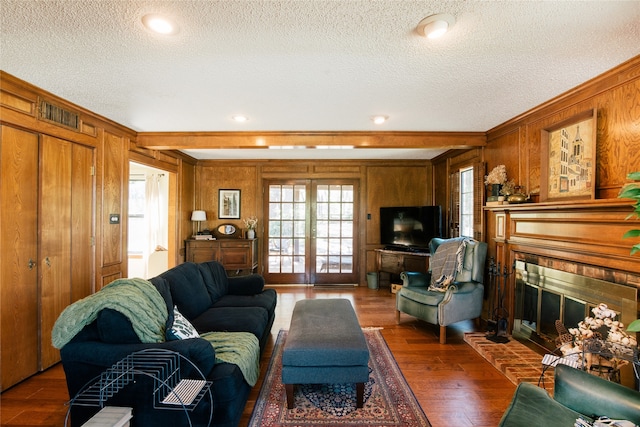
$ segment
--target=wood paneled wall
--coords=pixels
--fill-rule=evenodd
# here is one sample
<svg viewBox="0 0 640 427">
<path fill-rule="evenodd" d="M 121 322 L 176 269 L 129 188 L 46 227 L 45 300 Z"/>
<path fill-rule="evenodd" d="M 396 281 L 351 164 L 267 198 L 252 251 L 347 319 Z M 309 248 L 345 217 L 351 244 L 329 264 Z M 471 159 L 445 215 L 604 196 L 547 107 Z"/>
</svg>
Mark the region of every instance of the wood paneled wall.
<svg viewBox="0 0 640 427">
<path fill-rule="evenodd" d="M 2 85 L 0 89 L 0 123 L 28 130 L 42 136 L 50 136 L 93 148 L 95 152 L 95 211 L 94 225 L 95 259 L 92 263 L 95 279 L 91 286 L 92 290 L 96 290 L 116 279 L 127 276 L 127 255 L 128 163 L 130 159 L 176 173 L 175 191 L 169 203 L 176 208 L 170 217 L 176 236 L 176 248 L 184 247 L 183 241 L 191 232 L 190 213 L 194 205 L 194 177 L 195 159 L 178 152 L 147 149 L 136 146 L 136 132 L 23 81 L 0 70 Z M 80 122 L 78 129 L 74 130 L 39 119 L 39 103 L 42 99 L 78 114 Z M 110 213 L 120 214 L 120 224 L 109 224 Z"/>
<path fill-rule="evenodd" d="M 639 286 L 633 281 L 638 272 L 638 258 L 629 254 L 630 248 L 639 239 L 621 239 L 626 230 L 638 227 L 638 220 L 625 219 L 632 210 L 631 205 L 616 198 L 626 181 L 627 173 L 640 170 L 640 55 L 592 80 L 545 103 L 489 131 L 484 154 L 488 170 L 500 164 L 505 164 L 509 176 L 531 193 L 531 204 L 487 210 L 485 218 L 489 255 L 508 266 L 519 256 L 534 255 L 552 264 L 565 265 L 582 265 L 584 274 L 605 269 L 610 276 L 629 286 Z M 597 110 L 596 165 L 595 200 L 541 202 L 540 193 L 542 166 L 542 131 L 591 108 Z M 497 214 L 506 219 L 505 230 L 497 230 Z M 506 301 L 511 314 L 515 303 L 513 295 L 506 295 Z M 640 301 L 636 303 L 640 314 Z"/>
<path fill-rule="evenodd" d="M 539 202 L 541 165 L 541 138 L 542 130 L 584 111 L 591 109 L 597 109 L 596 176 L 596 199 L 615 198 L 626 181 L 626 175 L 630 172 L 640 170 L 640 86 L 640 55 L 592 80 L 545 103 L 493 129 L 488 132 L 488 143 L 484 150 L 488 170 L 500 164 L 506 164 L 508 176 L 526 188 L 532 195 L 532 201 Z"/>
<path fill-rule="evenodd" d="M 213 227 L 217 218 L 217 190 L 221 188 L 239 188 L 242 192 L 242 216 L 261 215 L 262 206 L 261 181 L 267 177 L 347 176 L 361 179 L 361 204 L 364 213 L 376 213 L 379 206 L 402 202 L 408 204 L 439 204 L 448 207 L 447 177 L 451 169 L 471 159 L 486 161 L 487 169 L 505 163 L 509 176 L 531 193 L 533 202 L 539 201 L 541 161 L 540 138 L 541 130 L 579 112 L 592 108 L 598 111 L 596 199 L 614 199 L 625 182 L 626 173 L 640 169 L 640 60 L 639 56 L 572 90 L 567 92 L 488 131 L 486 147 L 446 155 L 432 162 L 334 162 L 330 165 L 307 162 L 286 162 L 272 161 L 243 163 L 222 161 L 197 161 L 179 153 L 163 150 L 163 135 L 140 134 L 106 119 L 3 72 L 0 96 L 1 122 L 96 148 L 96 287 L 126 273 L 126 184 L 129 159 L 135 156 L 152 164 L 163 164 L 177 171 L 175 224 L 179 243 L 191 234 L 190 212 L 196 208 L 205 208 L 209 216 L 209 226 Z M 81 126 L 75 131 L 38 119 L 38 99 L 45 99 L 78 112 Z M 377 243 L 378 231 L 373 214 L 371 220 L 362 217 L 364 251 L 370 251 Z M 455 137 L 472 141 L 469 145 L 478 147 L 484 144 L 480 133 Z M 397 142 L 398 135 L 390 134 L 387 143 L 381 134 L 376 146 L 387 146 Z M 108 224 L 109 213 L 120 213 L 121 225 Z M 330 137 L 332 143 L 340 144 L 340 133 L 317 136 L 324 138 Z M 493 233 L 491 220 L 487 218 L 485 236 Z M 374 267 L 370 257 L 365 255 L 367 271 Z M 440 141 L 448 135 L 434 135 L 431 139 Z M 145 147 L 135 145 L 138 139 L 143 140 Z"/>
<path fill-rule="evenodd" d="M 374 250 L 380 247 L 379 224 L 379 208 L 383 206 L 406 205 L 428 205 L 434 203 L 431 180 L 433 175 L 431 161 L 331 161 L 330 164 L 311 161 L 229 161 L 200 161 L 196 169 L 196 208 L 205 210 L 207 214 L 207 226 L 212 229 L 223 223 L 231 223 L 243 229 L 245 227 L 241 220 L 218 219 L 218 189 L 241 189 L 241 218 L 253 215 L 259 218 L 258 237 L 264 236 L 263 187 L 265 180 L 276 179 L 290 180 L 295 179 L 354 178 L 360 180 L 360 203 L 361 209 L 359 221 L 363 225 L 359 241 L 365 242 L 360 249 L 360 260 L 365 260 L 360 269 L 360 282 L 365 284 L 366 272 L 376 270 Z"/>
</svg>

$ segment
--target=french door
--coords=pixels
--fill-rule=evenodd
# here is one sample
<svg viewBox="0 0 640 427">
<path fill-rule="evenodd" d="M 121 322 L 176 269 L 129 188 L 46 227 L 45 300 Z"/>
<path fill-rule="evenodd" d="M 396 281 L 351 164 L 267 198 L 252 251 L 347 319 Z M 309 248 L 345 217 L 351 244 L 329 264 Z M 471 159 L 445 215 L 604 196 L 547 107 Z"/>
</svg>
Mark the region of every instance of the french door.
<svg viewBox="0 0 640 427">
<path fill-rule="evenodd" d="M 291 284 L 295 283 L 326 284 L 350 284 L 357 283 L 357 250 L 358 208 L 357 199 L 358 189 L 357 180 L 298 180 L 294 181 L 265 181 L 265 230 L 267 246 L 264 277 L 270 283 Z"/>
</svg>

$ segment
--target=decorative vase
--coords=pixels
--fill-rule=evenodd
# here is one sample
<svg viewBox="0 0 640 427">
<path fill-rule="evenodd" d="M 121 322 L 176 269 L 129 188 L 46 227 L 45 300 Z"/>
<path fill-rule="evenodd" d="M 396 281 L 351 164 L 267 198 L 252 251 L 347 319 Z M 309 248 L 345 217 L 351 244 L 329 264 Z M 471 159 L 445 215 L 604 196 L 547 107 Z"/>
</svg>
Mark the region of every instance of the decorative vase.
<svg viewBox="0 0 640 427">
<path fill-rule="evenodd" d="M 253 229 L 248 229 L 247 232 L 247 239 L 254 239 L 255 237 L 255 230 Z"/>
<path fill-rule="evenodd" d="M 521 188 L 520 186 L 516 186 L 515 189 L 515 193 L 510 195 L 508 198 L 509 203 L 515 203 L 515 204 L 527 202 L 528 196 L 522 193 Z"/>
<path fill-rule="evenodd" d="M 500 196 L 500 191 L 502 186 L 499 184 L 489 184 L 487 187 L 487 202 L 491 202 L 498 201 L 498 197 Z"/>
</svg>

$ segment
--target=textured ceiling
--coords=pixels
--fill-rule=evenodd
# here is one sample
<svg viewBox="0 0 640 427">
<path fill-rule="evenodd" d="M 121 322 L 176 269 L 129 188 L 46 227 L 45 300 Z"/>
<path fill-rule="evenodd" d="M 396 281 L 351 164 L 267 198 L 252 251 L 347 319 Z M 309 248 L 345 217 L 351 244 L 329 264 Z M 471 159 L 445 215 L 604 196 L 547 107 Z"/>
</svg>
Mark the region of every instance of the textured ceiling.
<svg viewBox="0 0 640 427">
<path fill-rule="evenodd" d="M 137 131 L 485 131 L 640 54 L 640 1 L 425 1 L 381 0 L 351 1 L 178 1 L 0 0 L 0 67 L 7 72 Z M 437 12 L 455 15 L 456 25 L 441 39 L 431 40 L 418 36 L 414 29 L 422 18 Z M 152 35 L 143 28 L 140 17 L 148 13 L 162 13 L 173 18 L 181 28 L 175 36 Z M 389 115 L 389 121 L 380 127 L 373 124 L 369 117 L 378 114 Z M 251 120 L 241 124 L 231 121 L 232 114 L 245 113 Z M 245 153 L 264 150 L 238 150 Z"/>
</svg>

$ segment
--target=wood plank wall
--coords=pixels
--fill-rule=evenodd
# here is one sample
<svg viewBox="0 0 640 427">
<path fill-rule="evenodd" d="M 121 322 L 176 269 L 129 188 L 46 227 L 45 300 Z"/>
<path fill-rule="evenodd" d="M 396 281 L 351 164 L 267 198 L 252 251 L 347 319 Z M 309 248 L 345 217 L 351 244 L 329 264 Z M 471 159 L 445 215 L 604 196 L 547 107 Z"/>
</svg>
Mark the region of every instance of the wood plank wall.
<svg viewBox="0 0 640 427">
<path fill-rule="evenodd" d="M 177 230 L 176 248 L 180 248 L 180 243 L 191 230 L 190 214 L 194 206 L 194 177 L 195 159 L 178 152 L 144 149 L 136 146 L 136 132 L 34 86 L 0 70 L 2 85 L 0 89 L 0 122 L 6 125 L 29 130 L 41 136 L 51 136 L 92 148 L 95 152 L 95 211 L 93 240 L 95 244 L 95 259 L 92 263 L 94 280 L 91 286 L 93 292 L 117 278 L 127 277 L 127 254 L 128 164 L 131 160 L 176 173 L 175 194 L 170 202 L 180 214 L 172 215 L 172 227 Z M 80 125 L 78 131 L 38 119 L 39 103 L 42 99 L 78 114 L 80 119 Z M 120 224 L 109 224 L 109 216 L 112 212 L 120 215 Z M 176 250 L 174 264 L 183 260 Z"/>
<path fill-rule="evenodd" d="M 448 207 L 447 176 L 452 169 L 478 161 L 486 161 L 487 169 L 505 163 L 509 175 L 531 192 L 533 202 L 539 201 L 540 171 L 540 130 L 586 109 L 595 108 L 598 113 L 598 127 L 596 199 L 614 198 L 624 183 L 627 172 L 640 169 L 640 76 L 640 57 L 636 57 L 600 76 L 488 131 L 488 146 L 449 153 L 431 162 L 405 163 L 393 161 L 376 163 L 362 162 L 347 164 L 338 172 L 318 169 L 322 165 L 276 162 L 231 165 L 214 161 L 197 161 L 180 153 L 136 146 L 137 133 L 3 72 L 1 96 L 2 122 L 97 148 L 96 181 L 96 285 L 101 285 L 116 277 L 126 276 L 126 227 L 108 224 L 108 213 L 126 214 L 126 193 L 124 189 L 129 159 L 175 169 L 177 176 L 177 194 L 174 205 L 178 207 L 175 219 L 179 245 L 191 232 L 190 211 L 207 203 L 210 209 L 217 204 L 217 189 L 242 187 L 245 212 L 253 211 L 260 216 L 262 198 L 259 187 L 263 179 L 272 176 L 338 176 L 342 175 L 357 176 L 361 179 L 362 203 L 365 212 L 374 213 L 381 206 L 411 200 L 411 204 L 436 203 Z M 39 98 L 45 98 L 78 112 L 82 119 L 79 133 L 37 119 L 37 103 Z M 363 273 L 374 268 L 369 252 L 376 244 L 377 227 L 373 215 L 371 221 L 364 220 L 365 266 Z M 487 215 L 484 235 L 493 235 L 495 225 Z M 468 136 L 475 143 L 479 133 Z M 180 262 L 182 253 L 176 253 L 176 259 Z"/>
<path fill-rule="evenodd" d="M 506 164 L 507 174 L 531 193 L 533 202 L 540 201 L 541 148 L 541 138 L 542 130 L 584 111 L 591 109 L 597 109 L 596 199 L 615 198 L 626 181 L 626 175 L 630 172 L 640 170 L 640 55 L 596 78 L 488 131 L 488 142 L 484 152 L 488 170 L 500 164 Z"/>
<path fill-rule="evenodd" d="M 504 123 L 488 132 L 488 142 L 483 154 L 489 170 L 499 164 L 505 164 L 508 176 L 531 193 L 531 204 L 485 210 L 485 227 L 490 256 L 508 266 L 518 257 L 525 257 L 530 254 L 551 264 L 581 266 L 580 270 L 593 277 L 608 276 L 616 278 L 616 282 L 640 289 L 637 279 L 640 268 L 637 255 L 632 257 L 628 251 L 639 239 L 622 239 L 623 232 L 632 228 L 640 228 L 640 220 L 626 218 L 632 210 L 631 206 L 616 198 L 626 181 L 627 173 L 640 170 L 640 55 L 592 80 Z M 542 131 L 591 108 L 597 111 L 596 165 L 595 198 L 590 200 L 542 202 L 540 194 L 542 164 Z M 512 316 L 515 303 L 514 296 L 509 289 L 506 300 Z M 499 230 L 496 219 L 499 215 L 504 221 L 505 230 Z M 640 301 L 637 300 L 637 308 L 640 315 Z"/>
<path fill-rule="evenodd" d="M 264 236 L 263 185 L 270 180 L 305 180 L 330 178 L 334 179 L 351 178 L 360 180 L 360 224 L 364 224 L 361 228 L 360 241 L 365 243 L 359 249 L 360 260 L 364 260 L 360 269 L 360 283 L 366 283 L 366 271 L 375 271 L 375 255 L 374 250 L 380 247 L 379 226 L 379 208 L 383 206 L 406 205 L 428 205 L 434 203 L 431 181 L 432 173 L 431 162 L 427 160 L 361 161 L 331 161 L 330 164 L 311 161 L 274 161 L 270 160 L 244 161 L 199 161 L 196 170 L 196 208 L 207 211 L 207 226 L 212 229 L 223 223 L 231 223 L 241 228 L 245 227 L 241 220 L 217 219 L 218 199 L 218 189 L 241 189 L 241 218 L 256 215 L 259 221 L 258 237 Z M 262 241 L 262 253 L 267 242 Z"/>
</svg>

